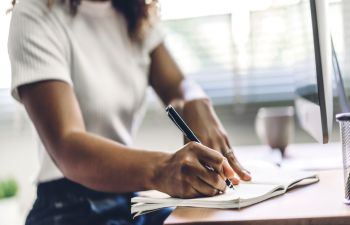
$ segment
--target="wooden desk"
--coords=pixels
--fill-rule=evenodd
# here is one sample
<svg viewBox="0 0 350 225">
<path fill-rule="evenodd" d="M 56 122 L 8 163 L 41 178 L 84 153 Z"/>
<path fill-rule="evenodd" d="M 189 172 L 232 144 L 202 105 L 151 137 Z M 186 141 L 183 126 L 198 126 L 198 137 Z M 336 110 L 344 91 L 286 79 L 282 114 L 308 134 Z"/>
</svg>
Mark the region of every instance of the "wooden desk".
<svg viewBox="0 0 350 225">
<path fill-rule="evenodd" d="M 297 189 L 292 190 L 283 195 L 249 207 L 237 210 L 224 210 L 199 208 L 179 207 L 169 216 L 165 222 L 166 225 L 175 224 L 216 224 L 265 225 L 281 225 L 285 224 L 290 225 L 350 225 L 350 207 L 343 203 L 344 190 L 342 170 L 338 169 L 318 172 L 320 178 L 320 182 L 312 185 Z"/>
</svg>

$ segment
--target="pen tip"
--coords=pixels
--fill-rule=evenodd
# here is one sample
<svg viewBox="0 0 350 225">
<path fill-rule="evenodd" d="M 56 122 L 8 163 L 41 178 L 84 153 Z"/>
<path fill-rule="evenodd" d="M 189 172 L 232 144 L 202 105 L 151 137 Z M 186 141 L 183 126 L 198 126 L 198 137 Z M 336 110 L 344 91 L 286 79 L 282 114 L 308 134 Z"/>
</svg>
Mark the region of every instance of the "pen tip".
<svg viewBox="0 0 350 225">
<path fill-rule="evenodd" d="M 227 185 L 229 188 L 234 190 L 235 189 L 233 184 L 232 183 L 229 179 L 226 179 L 225 181 Z"/>
</svg>

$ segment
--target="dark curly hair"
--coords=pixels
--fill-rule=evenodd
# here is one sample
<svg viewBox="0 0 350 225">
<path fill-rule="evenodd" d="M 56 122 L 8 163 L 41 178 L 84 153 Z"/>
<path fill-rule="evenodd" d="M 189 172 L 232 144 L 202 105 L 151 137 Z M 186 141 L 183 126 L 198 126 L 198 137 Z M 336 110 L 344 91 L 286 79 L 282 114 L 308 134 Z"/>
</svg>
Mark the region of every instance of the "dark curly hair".
<svg viewBox="0 0 350 225">
<path fill-rule="evenodd" d="M 150 1 L 146 0 L 111 0 L 114 8 L 122 13 L 126 19 L 127 23 L 127 26 L 130 38 L 135 39 L 142 39 L 144 30 L 144 28 L 149 26 L 151 23 L 151 14 L 157 12 L 153 10 L 157 6 L 158 2 L 157 0 Z M 63 3 L 68 1 L 70 10 L 73 16 L 77 13 L 81 0 L 59 0 Z M 48 7 L 51 7 L 56 0 L 47 0 Z M 12 5 L 15 6 L 17 0 L 12 0 Z"/>
</svg>

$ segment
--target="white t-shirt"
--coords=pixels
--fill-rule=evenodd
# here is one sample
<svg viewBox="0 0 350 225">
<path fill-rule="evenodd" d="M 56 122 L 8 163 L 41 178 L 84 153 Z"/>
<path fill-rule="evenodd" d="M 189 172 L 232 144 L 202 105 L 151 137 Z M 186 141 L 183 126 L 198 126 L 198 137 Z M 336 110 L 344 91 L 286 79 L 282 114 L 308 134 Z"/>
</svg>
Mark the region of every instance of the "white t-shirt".
<svg viewBox="0 0 350 225">
<path fill-rule="evenodd" d="M 126 22 L 122 14 L 113 8 L 110 1 L 98 2 L 82 1 L 75 16 L 71 15 L 67 6 L 57 1 L 50 10 L 47 6 L 47 0 L 21 0 L 14 8 L 11 22 L 8 46 L 12 70 L 12 93 L 15 98 L 20 101 L 17 90 L 19 86 L 35 82 L 47 80 L 59 80 L 70 84 L 73 88 L 79 103 L 83 116 L 87 131 L 106 137 L 129 146 L 132 142 L 134 132 L 141 117 L 149 78 L 150 53 L 164 40 L 159 24 L 154 25 L 147 34 L 143 42 L 138 44 L 130 40 L 128 36 Z M 39 138 L 39 150 L 40 168 L 37 178 L 37 182 L 45 182 L 63 177 L 61 171 L 56 167 Z"/>
</svg>

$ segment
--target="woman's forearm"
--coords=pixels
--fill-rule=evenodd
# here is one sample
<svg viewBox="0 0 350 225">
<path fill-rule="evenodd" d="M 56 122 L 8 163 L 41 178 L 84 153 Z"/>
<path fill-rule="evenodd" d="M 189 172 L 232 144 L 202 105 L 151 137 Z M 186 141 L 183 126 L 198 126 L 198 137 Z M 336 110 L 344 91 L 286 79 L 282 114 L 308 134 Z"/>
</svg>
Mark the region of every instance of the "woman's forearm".
<svg viewBox="0 0 350 225">
<path fill-rule="evenodd" d="M 84 125 L 84 121 L 74 92 L 71 86 L 61 81 L 46 81 L 25 85 L 19 88 L 20 97 L 47 151 L 65 177 L 95 190 L 107 192 L 128 192 L 152 189 L 156 189 L 177 197 L 191 197 L 217 194 L 219 190 L 224 191 L 225 183 L 222 177 L 232 177 L 233 171 L 226 173 L 230 169 L 220 152 L 213 151 L 202 145 L 194 143 L 187 144 L 174 153 L 170 154 L 158 152 L 152 152 L 132 149 L 113 141 L 87 132 Z M 209 173 L 203 164 L 212 166 L 217 172 Z"/>
<path fill-rule="evenodd" d="M 154 182 L 157 170 L 169 154 L 160 152 L 155 152 L 132 149 L 113 141 L 85 132 L 71 132 L 62 139 L 54 152 L 53 156 L 58 166 L 66 177 L 85 186 L 99 191 L 110 192 L 128 192 L 145 190 L 150 189 L 155 189 Z"/>
<path fill-rule="evenodd" d="M 26 85 L 20 87 L 19 91 L 21 99 L 47 151 L 60 170 L 62 171 L 65 177 L 89 187 L 100 191 L 119 192 L 124 192 L 142 190 L 153 188 L 153 178 L 155 171 L 162 162 L 162 158 L 166 158 L 167 154 L 163 153 L 149 152 L 131 149 L 118 143 L 87 132 L 85 128 L 84 122 L 77 99 L 71 86 L 64 82 L 58 81 L 45 81 Z"/>
</svg>

